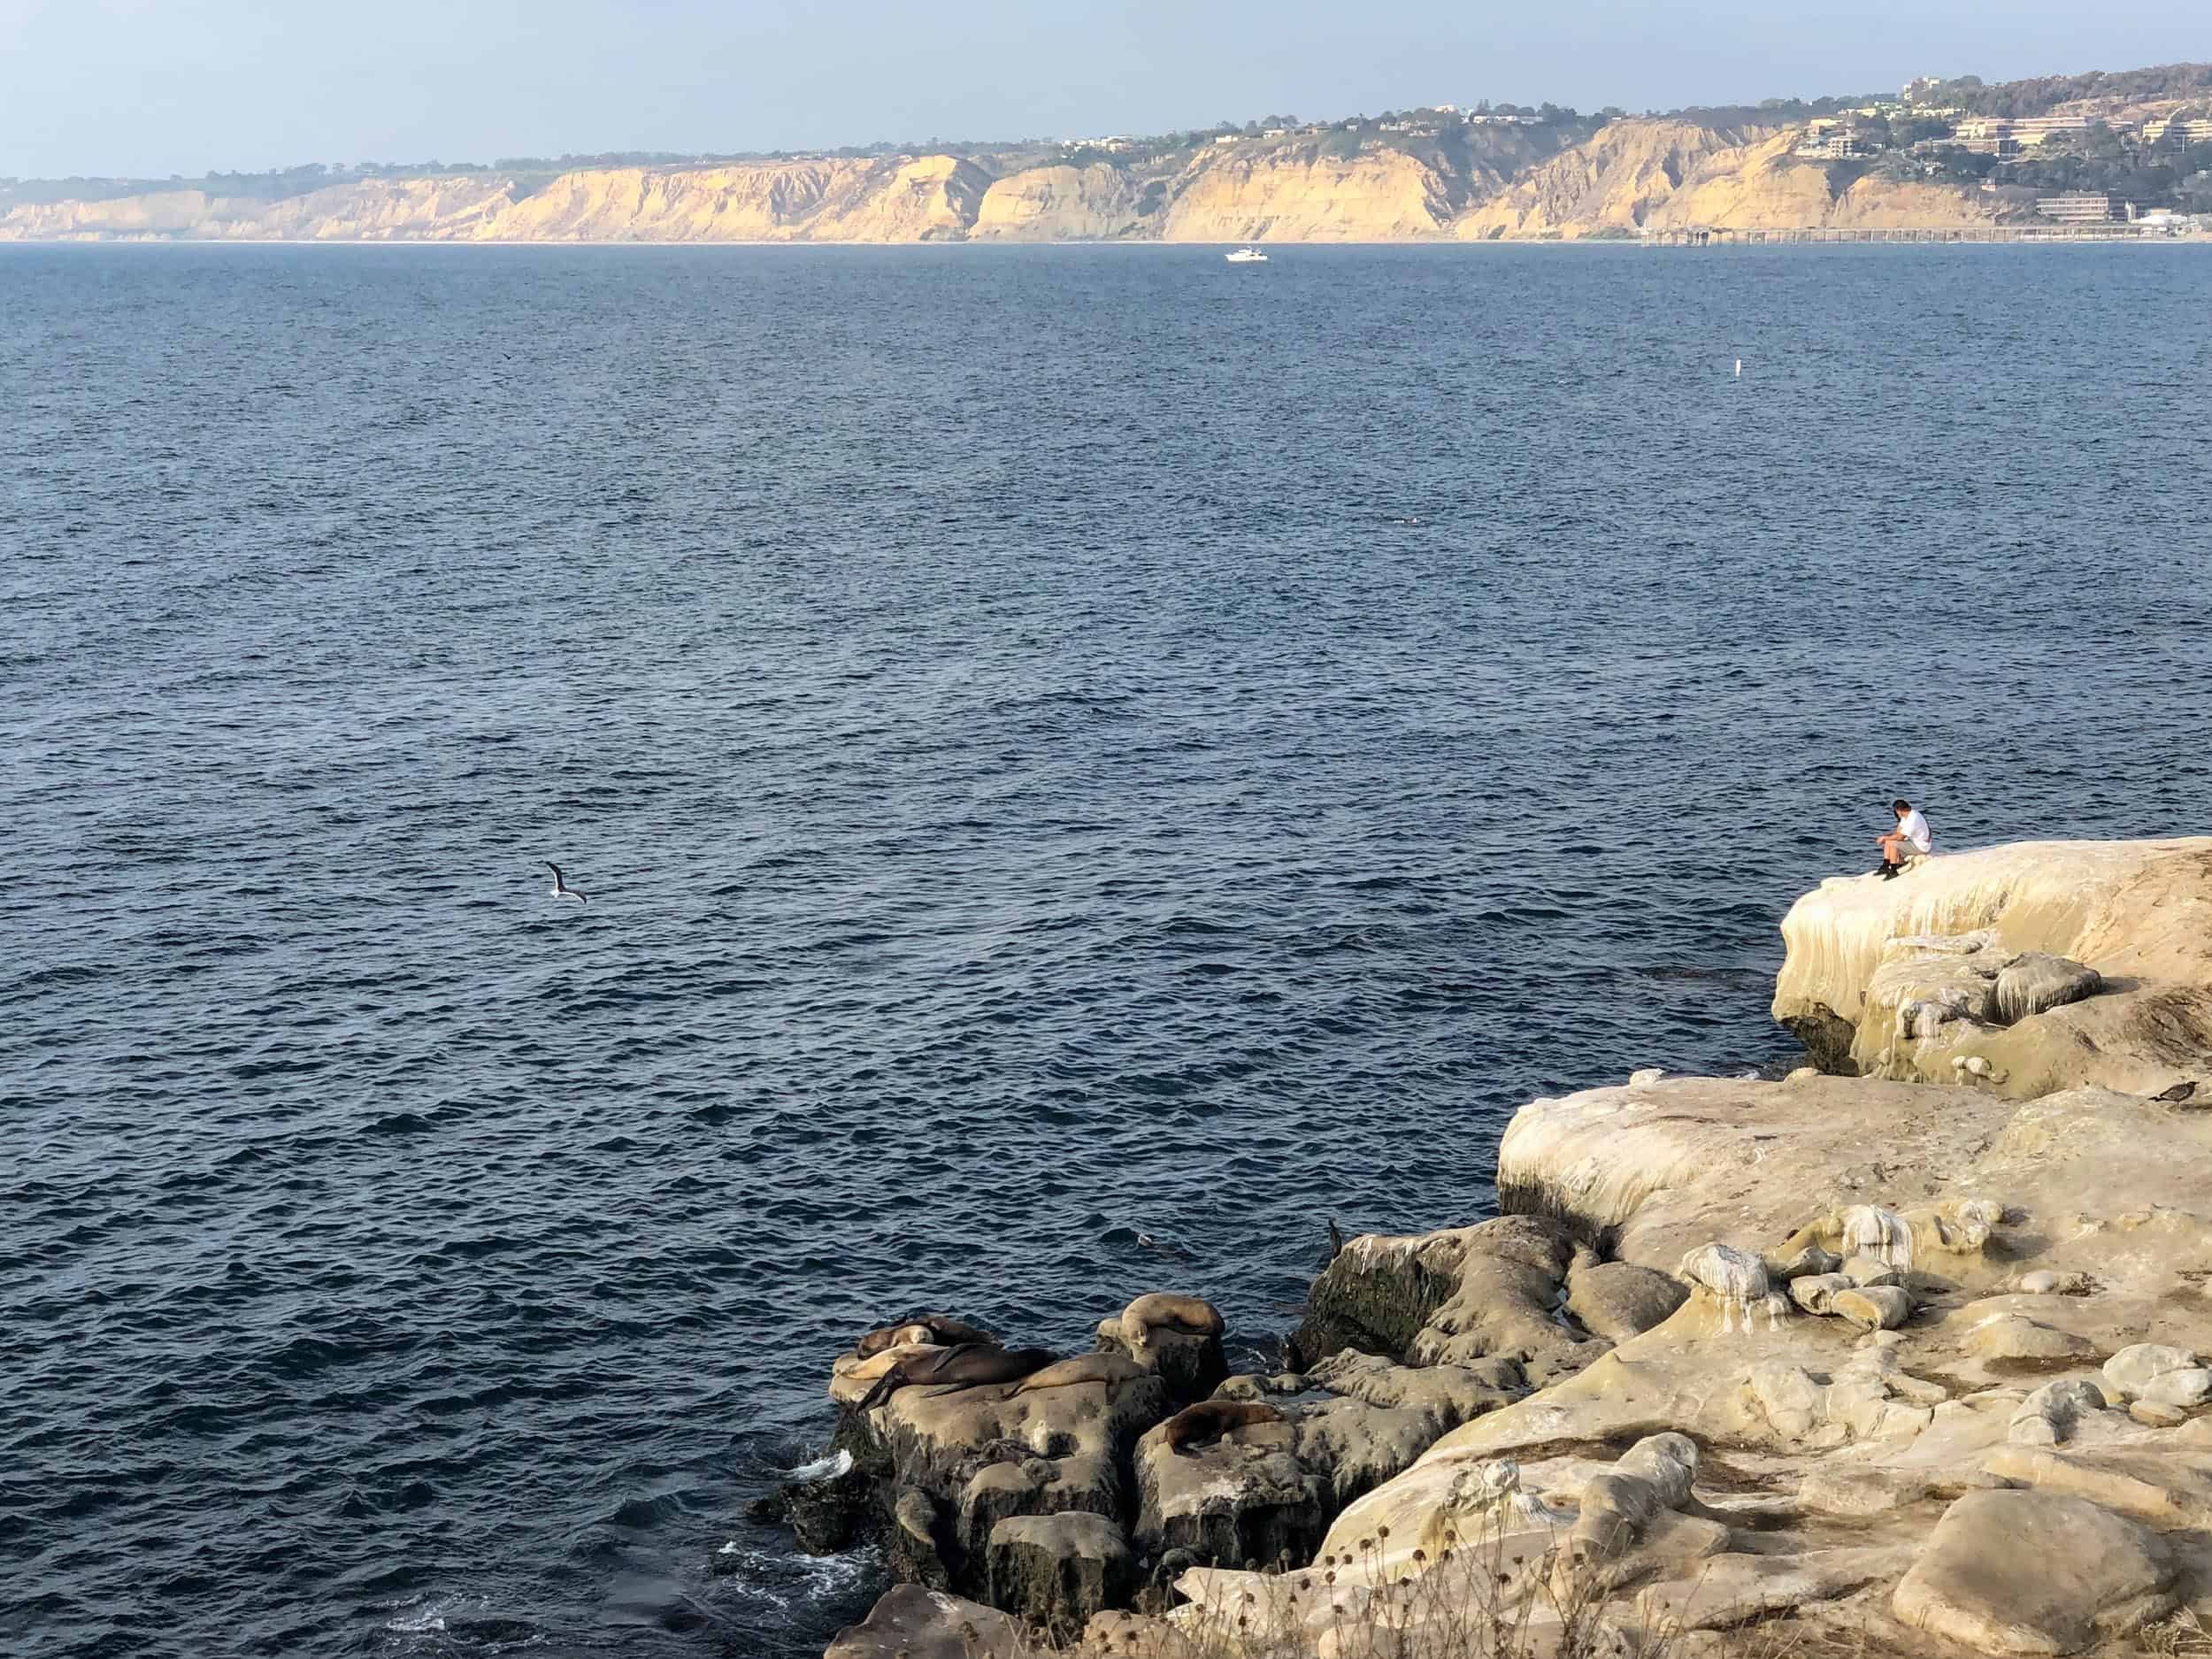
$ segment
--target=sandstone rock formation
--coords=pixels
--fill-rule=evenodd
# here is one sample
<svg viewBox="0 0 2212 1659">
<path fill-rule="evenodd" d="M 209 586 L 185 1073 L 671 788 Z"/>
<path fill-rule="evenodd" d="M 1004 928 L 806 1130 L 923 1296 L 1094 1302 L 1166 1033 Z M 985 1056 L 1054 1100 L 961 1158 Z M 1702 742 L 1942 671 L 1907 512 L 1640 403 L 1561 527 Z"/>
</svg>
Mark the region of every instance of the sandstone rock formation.
<svg viewBox="0 0 2212 1659">
<path fill-rule="evenodd" d="M 2175 1567 L 2154 1533 L 2090 1501 L 2029 1489 L 1969 1493 L 1950 1506 L 1930 1534 L 1925 1552 L 1901 1580 L 1892 1601 L 1895 1616 L 1903 1623 L 1985 1653 L 2042 1655 L 2078 1653 L 2104 1636 L 2129 1636 L 2174 1607 Z"/>
<path fill-rule="evenodd" d="M 1798 1035 L 1825 1071 L 1987 1087 L 2022 1099 L 2085 1083 L 2148 1094 L 2204 1074 L 2212 1034 L 2212 838 L 2167 841 L 2021 843 L 1935 856 L 1895 881 L 1839 876 L 1798 900 L 1782 926 L 1787 953 L 1772 1005 L 1775 1018 Z"/>
<path fill-rule="evenodd" d="M 1308 1317 L 1290 1341 L 1295 1355 L 1321 1356 L 1348 1347 L 1417 1365 L 1457 1364 L 1488 1356 L 1511 1358 L 1536 1382 L 1578 1370 L 1606 1345 L 1557 1318 L 1577 1258 L 1576 1240 L 1567 1226 L 1534 1216 L 1516 1216 L 1417 1238 L 1364 1236 L 1351 1240 L 1327 1268 L 1310 1294 Z"/>
</svg>

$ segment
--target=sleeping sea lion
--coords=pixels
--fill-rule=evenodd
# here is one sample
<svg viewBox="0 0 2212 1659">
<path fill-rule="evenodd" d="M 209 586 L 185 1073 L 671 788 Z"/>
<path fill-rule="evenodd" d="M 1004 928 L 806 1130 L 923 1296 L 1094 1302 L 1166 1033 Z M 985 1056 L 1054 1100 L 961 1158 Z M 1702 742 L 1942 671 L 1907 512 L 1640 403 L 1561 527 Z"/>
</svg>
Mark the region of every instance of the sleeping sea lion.
<svg viewBox="0 0 2212 1659">
<path fill-rule="evenodd" d="M 967 1386 L 1016 1381 L 1054 1363 L 1058 1356 L 1050 1350 L 1041 1348 L 1006 1350 L 993 1343 L 971 1343 L 948 1348 L 928 1348 L 919 1356 L 890 1366 L 856 1408 L 863 1413 L 874 1408 L 902 1386 L 947 1384 Z"/>
<path fill-rule="evenodd" d="M 1168 1451 L 1179 1454 L 1195 1443 L 1219 1440 L 1238 1428 L 1257 1424 L 1286 1422 L 1289 1419 L 1276 1407 L 1264 1403 L 1216 1399 L 1200 1402 L 1179 1412 L 1166 1422 L 1164 1437 Z"/>
<path fill-rule="evenodd" d="M 1118 1353 L 1092 1353 L 1057 1362 L 1027 1376 L 1011 1391 L 1018 1395 L 1039 1390 L 1090 1383 L 1103 1383 L 1109 1390 L 1123 1383 L 1152 1374 L 1148 1368 Z"/>
<path fill-rule="evenodd" d="M 926 1341 L 947 1347 L 974 1343 L 996 1346 L 998 1339 L 977 1327 L 940 1314 L 922 1314 L 869 1332 L 856 1343 L 856 1351 L 864 1358 L 887 1347 L 915 1341 Z"/>
<path fill-rule="evenodd" d="M 924 1358 L 937 1348 L 938 1345 L 921 1340 L 911 1340 L 884 1348 L 844 1365 L 834 1374 L 849 1381 L 872 1381 L 879 1379 L 895 1364 Z"/>
<path fill-rule="evenodd" d="M 918 1321 L 878 1328 L 864 1334 L 856 1342 L 854 1352 L 864 1359 L 895 1348 L 936 1343 L 937 1340 L 931 1327 Z"/>
<path fill-rule="evenodd" d="M 1133 1348 L 1141 1349 L 1148 1341 L 1150 1331 L 1155 1327 L 1168 1328 L 1194 1334 L 1218 1336 L 1225 1327 L 1221 1314 L 1210 1303 L 1197 1297 L 1164 1293 L 1154 1293 L 1140 1296 L 1128 1304 L 1120 1317 L 1121 1334 Z"/>
</svg>

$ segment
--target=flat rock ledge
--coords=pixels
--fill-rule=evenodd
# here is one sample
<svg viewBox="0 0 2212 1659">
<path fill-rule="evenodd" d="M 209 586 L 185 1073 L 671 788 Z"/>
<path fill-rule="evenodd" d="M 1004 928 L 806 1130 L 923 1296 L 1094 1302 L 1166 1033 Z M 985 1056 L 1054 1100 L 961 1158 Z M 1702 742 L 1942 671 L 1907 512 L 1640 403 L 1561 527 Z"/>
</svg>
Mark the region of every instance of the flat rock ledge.
<svg viewBox="0 0 2212 1659">
<path fill-rule="evenodd" d="M 1118 1318 L 1101 1322 L 1100 1348 L 1135 1363 L 1079 1389 L 906 1387 L 844 1421 L 856 1471 L 839 1478 L 882 1518 L 903 1584 L 829 1650 L 840 1659 L 1032 1654 L 1041 1628 L 1065 1652 L 1151 1659 L 1246 1653 L 1279 1659 L 1488 1655 L 1509 1627 L 1513 1655 L 1703 1659 L 1739 1654 L 2051 1655 L 2203 1651 L 2212 1609 L 2212 841 L 2043 845 L 1938 858 L 1894 882 L 1832 881 L 1793 910 L 1776 1013 L 1826 1052 L 1783 1082 L 1660 1075 L 1525 1106 L 1499 1148 L 1499 1219 L 1429 1234 L 1350 1240 L 1317 1281 L 1282 1374 L 1219 1378 L 1217 1337 L 1129 1342 Z"/>
<path fill-rule="evenodd" d="M 1815 1066 L 1832 1073 L 1955 1084 L 2024 1099 L 2086 1083 L 2149 1094 L 2188 1080 L 2212 1090 L 2204 1063 L 2212 1048 L 2212 838 L 2119 842 L 2051 841 L 2008 844 L 1929 858 L 1893 881 L 1870 875 L 1832 878 L 1794 903 L 1782 926 L 1786 955 L 1773 998 L 1773 1017 L 1801 1039 Z"/>
</svg>

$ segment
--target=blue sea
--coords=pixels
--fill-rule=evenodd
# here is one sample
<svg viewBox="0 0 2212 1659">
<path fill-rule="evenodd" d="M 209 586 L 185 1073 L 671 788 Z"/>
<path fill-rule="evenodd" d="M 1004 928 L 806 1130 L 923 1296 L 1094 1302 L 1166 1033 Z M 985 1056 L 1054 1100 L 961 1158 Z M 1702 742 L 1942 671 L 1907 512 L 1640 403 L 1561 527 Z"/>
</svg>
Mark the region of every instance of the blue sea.
<svg viewBox="0 0 2212 1659">
<path fill-rule="evenodd" d="M 1869 867 L 1893 795 L 1924 803 L 1942 845 L 2212 828 L 2207 389 L 2212 381 L 2212 252 L 2114 247 L 1306 250 L 1240 269 L 1210 249 L 5 248 L 0 266 L 0 1651 L 50 1658 L 810 1655 L 881 1586 L 867 1554 L 809 1562 L 741 1509 L 826 1441 L 827 1363 L 859 1328 L 923 1304 L 1069 1349 L 1138 1291 L 1211 1296 L 1248 1359 L 1292 1323 L 1333 1217 L 1346 1231 L 1432 1229 L 1488 1213 L 1496 1134 L 1518 1102 L 1658 1066 L 1731 1073 L 1792 1063 L 1765 1010 L 1784 910 L 1824 875 Z M 554 900 L 548 859 L 590 901 Z"/>
</svg>

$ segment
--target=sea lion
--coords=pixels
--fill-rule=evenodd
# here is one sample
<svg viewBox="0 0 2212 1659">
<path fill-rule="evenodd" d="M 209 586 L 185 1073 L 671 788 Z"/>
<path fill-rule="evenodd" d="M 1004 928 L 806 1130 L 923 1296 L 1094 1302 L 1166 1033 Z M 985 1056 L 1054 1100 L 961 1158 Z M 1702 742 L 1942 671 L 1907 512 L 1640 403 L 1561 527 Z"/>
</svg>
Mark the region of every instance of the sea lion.
<svg viewBox="0 0 2212 1659">
<path fill-rule="evenodd" d="M 1284 1413 L 1269 1403 L 1215 1399 L 1190 1406 L 1166 1422 L 1164 1437 L 1168 1451 L 1180 1455 L 1192 1444 L 1219 1440 L 1239 1428 L 1257 1424 L 1287 1422 Z"/>
<path fill-rule="evenodd" d="M 1194 1334 L 1219 1336 L 1225 1326 L 1221 1314 L 1210 1303 L 1200 1298 L 1167 1293 L 1153 1293 L 1140 1296 L 1128 1304 L 1120 1317 L 1121 1337 L 1134 1349 L 1141 1350 L 1148 1342 L 1150 1332 L 1155 1327 L 1170 1328 Z"/>
<path fill-rule="evenodd" d="M 887 1347 L 923 1340 L 947 1347 L 966 1344 L 998 1345 L 998 1339 L 981 1329 L 941 1314 L 924 1314 L 868 1332 L 856 1345 L 856 1351 L 864 1358 Z"/>
<path fill-rule="evenodd" d="M 967 1386 L 1018 1380 L 1054 1363 L 1059 1356 L 1044 1348 L 1004 1349 L 993 1343 L 968 1343 L 953 1347 L 925 1348 L 918 1356 L 890 1366 L 856 1408 L 864 1413 L 882 1402 L 902 1386 L 947 1384 Z"/>
<path fill-rule="evenodd" d="M 844 1365 L 834 1374 L 849 1381 L 871 1381 L 879 1379 L 894 1365 L 912 1360 L 918 1360 L 937 1350 L 939 1345 L 917 1340 L 882 1348 Z"/>
<path fill-rule="evenodd" d="M 1043 1389 L 1102 1382 L 1108 1388 L 1152 1374 L 1148 1368 L 1121 1354 L 1102 1352 L 1085 1355 L 1057 1362 L 1024 1378 L 1011 1392 L 1017 1395 Z"/>
</svg>

